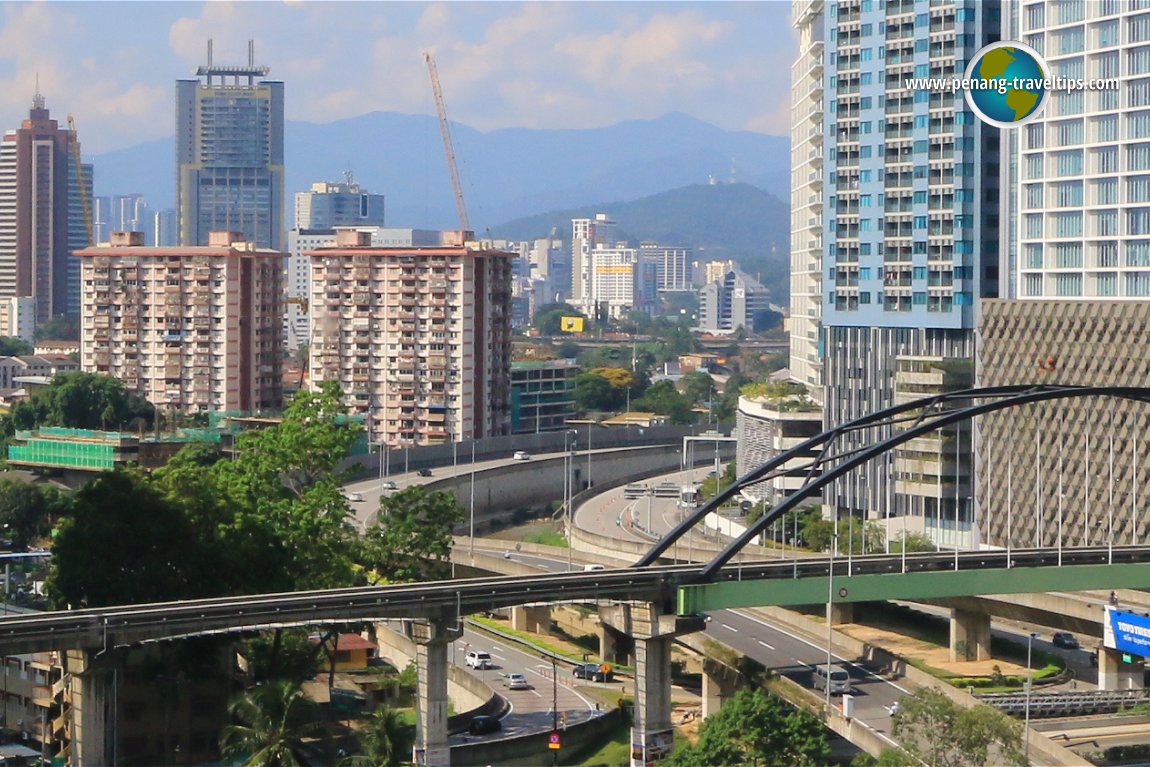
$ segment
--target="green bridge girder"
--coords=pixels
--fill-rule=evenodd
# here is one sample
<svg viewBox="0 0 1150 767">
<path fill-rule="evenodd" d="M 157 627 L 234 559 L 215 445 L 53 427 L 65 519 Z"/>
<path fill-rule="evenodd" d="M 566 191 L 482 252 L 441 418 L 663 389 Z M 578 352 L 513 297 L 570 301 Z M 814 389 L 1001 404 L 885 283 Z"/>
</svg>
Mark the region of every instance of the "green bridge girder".
<svg viewBox="0 0 1150 767">
<path fill-rule="evenodd" d="M 829 582 L 826 576 L 719 582 L 679 587 L 677 605 L 678 615 L 689 615 L 730 608 L 802 605 L 875 601 L 925 599 L 996 594 L 1033 593 L 1128 588 L 1150 588 L 1150 562 L 1104 565 L 1078 565 L 1001 568 L 977 570 L 894 573 L 887 574 L 835 575 Z"/>
</svg>

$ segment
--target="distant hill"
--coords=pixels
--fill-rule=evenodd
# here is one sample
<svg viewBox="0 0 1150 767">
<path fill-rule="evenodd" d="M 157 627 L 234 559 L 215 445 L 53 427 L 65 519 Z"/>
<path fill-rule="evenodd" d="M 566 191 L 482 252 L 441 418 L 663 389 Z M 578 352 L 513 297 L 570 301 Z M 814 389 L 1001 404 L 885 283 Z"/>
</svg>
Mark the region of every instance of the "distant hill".
<svg viewBox="0 0 1150 767">
<path fill-rule="evenodd" d="M 570 239 L 570 219 L 578 217 L 587 217 L 606 212 L 617 222 L 621 237 L 636 245 L 641 240 L 656 240 L 662 243 L 694 246 L 697 260 L 736 259 L 745 272 L 758 277 L 771 290 L 774 303 L 786 304 L 789 293 L 789 206 L 773 194 L 746 183 L 731 184 L 695 184 L 630 201 L 610 202 L 553 211 L 511 221 L 491 229 L 492 237 L 519 240 L 545 236 L 555 229 L 564 240 Z"/>
<path fill-rule="evenodd" d="M 725 182 L 734 176 L 785 199 L 789 193 L 789 139 L 743 131 L 727 131 L 684 114 L 672 113 L 655 119 L 629 121 L 602 128 L 575 130 L 508 129 L 484 132 L 453 122 L 453 139 L 472 227 L 480 233 L 498 221 L 507 221 L 550 210 L 589 205 L 598 200 L 632 200 L 690 184 L 704 184 L 710 176 Z M 430 116 L 378 112 L 324 124 L 289 121 L 285 126 L 288 210 L 292 207 L 291 196 L 318 181 L 338 181 L 349 168 L 364 189 L 387 196 L 387 219 L 393 225 L 436 228 L 459 226 L 437 120 Z M 173 207 L 175 192 L 174 138 L 167 138 L 88 158 L 95 164 L 94 182 L 97 195 L 141 193 L 153 208 Z"/>
</svg>

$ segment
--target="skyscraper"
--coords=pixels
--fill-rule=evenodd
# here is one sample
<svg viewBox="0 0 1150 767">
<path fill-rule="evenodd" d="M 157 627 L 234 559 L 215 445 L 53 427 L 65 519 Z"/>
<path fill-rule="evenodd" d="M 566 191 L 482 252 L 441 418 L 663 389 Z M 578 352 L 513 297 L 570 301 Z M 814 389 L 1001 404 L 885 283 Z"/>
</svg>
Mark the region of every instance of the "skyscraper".
<svg viewBox="0 0 1150 767">
<path fill-rule="evenodd" d="M 36 322 L 44 322 L 58 315 L 79 316 L 79 264 L 71 252 L 88 244 L 80 182 L 82 177 L 90 200 L 92 177 L 91 165 L 84 165 L 82 175 L 75 164 L 79 153 L 78 139 L 73 131 L 60 128 L 56 120 L 50 118 L 43 96 L 36 92 L 28 118 L 17 130 L 7 132 L 0 143 L 0 297 L 32 297 L 36 303 Z"/>
<path fill-rule="evenodd" d="M 803 267 L 808 276 L 818 271 L 821 284 L 824 426 L 831 427 L 893 404 L 897 359 L 906 356 L 972 359 L 977 300 L 998 294 L 999 130 L 982 124 L 964 105 L 964 94 L 907 89 L 905 79 L 960 77 L 975 51 L 1000 37 L 1000 3 L 969 0 L 887 0 L 842 0 L 809 19 L 803 54 L 813 67 L 819 38 L 824 41 L 821 112 L 824 167 L 806 169 L 822 176 L 821 206 L 802 206 L 799 213 L 816 219 L 821 246 L 803 248 L 808 258 L 817 253 L 821 263 Z M 837 514 L 888 514 L 897 504 L 893 484 L 893 456 L 871 462 L 828 489 L 823 500 Z M 840 448 L 847 451 L 876 436 L 856 433 Z M 795 113 L 796 122 L 813 128 L 810 113 Z M 811 88 L 810 78 L 801 78 L 798 86 Z"/>
<path fill-rule="evenodd" d="M 250 42 L 248 66 L 214 66 L 210 40 L 207 65 L 197 69 L 197 79 L 176 81 L 177 188 L 181 245 L 206 245 L 211 231 L 238 231 L 258 247 L 282 250 L 285 236 L 284 213 L 284 139 L 283 82 L 261 80 L 270 69 L 254 65 L 254 46 Z"/>
</svg>

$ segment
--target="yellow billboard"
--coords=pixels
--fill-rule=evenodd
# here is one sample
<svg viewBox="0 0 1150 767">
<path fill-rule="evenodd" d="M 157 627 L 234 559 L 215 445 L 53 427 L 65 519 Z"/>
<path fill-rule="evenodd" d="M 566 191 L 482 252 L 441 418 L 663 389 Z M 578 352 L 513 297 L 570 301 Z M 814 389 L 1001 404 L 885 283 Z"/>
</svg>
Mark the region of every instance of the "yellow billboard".
<svg viewBox="0 0 1150 767">
<path fill-rule="evenodd" d="M 565 332 L 580 333 L 584 332 L 584 317 L 561 316 L 561 330 Z"/>
</svg>

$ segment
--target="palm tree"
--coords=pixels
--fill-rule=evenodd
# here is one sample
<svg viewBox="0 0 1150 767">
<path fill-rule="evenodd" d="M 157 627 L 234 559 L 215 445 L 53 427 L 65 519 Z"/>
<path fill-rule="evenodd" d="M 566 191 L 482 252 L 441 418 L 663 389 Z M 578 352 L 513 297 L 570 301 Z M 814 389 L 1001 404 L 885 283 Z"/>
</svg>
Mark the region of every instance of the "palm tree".
<svg viewBox="0 0 1150 767">
<path fill-rule="evenodd" d="M 399 767 L 410 762 L 410 756 L 413 743 L 411 728 L 404 720 L 401 713 L 386 706 L 380 706 L 374 710 L 370 718 L 365 721 L 359 731 L 358 738 L 362 753 L 349 757 L 341 763 L 345 767 Z"/>
<path fill-rule="evenodd" d="M 330 738 L 320 719 L 318 706 L 304 695 L 298 682 L 281 679 L 264 682 L 231 701 L 229 710 L 233 723 L 224 728 L 220 742 L 221 750 L 226 757 L 246 757 L 245 767 L 306 767 L 310 764 L 307 754 L 327 745 Z"/>
</svg>

